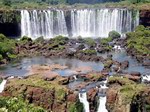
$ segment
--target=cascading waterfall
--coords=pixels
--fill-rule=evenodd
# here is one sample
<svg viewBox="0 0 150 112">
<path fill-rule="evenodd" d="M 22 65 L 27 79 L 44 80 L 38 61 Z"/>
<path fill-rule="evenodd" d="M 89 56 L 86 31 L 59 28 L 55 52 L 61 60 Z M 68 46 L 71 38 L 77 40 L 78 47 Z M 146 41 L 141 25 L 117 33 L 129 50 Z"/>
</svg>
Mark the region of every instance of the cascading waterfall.
<svg viewBox="0 0 150 112">
<path fill-rule="evenodd" d="M 122 35 L 123 35 L 127 32 L 133 31 L 133 30 L 139 23 L 139 15 L 138 11 L 133 11 L 133 10 L 114 8 L 115 9 L 105 8 L 103 9 L 84 9 L 76 10 L 78 9 L 73 9 L 66 11 L 56 9 L 50 10 L 21 10 L 21 36 L 28 36 L 32 38 L 32 39 L 36 39 L 38 37 L 42 36 L 45 38 L 51 38 L 60 35 L 72 37 L 76 37 L 80 36 L 85 37 L 108 37 L 108 33 L 113 30 L 117 31 L 118 32 Z M 70 15 L 66 17 L 66 14 Z M 67 12 L 68 12 L 70 13 L 66 13 Z"/>
<path fill-rule="evenodd" d="M 79 99 L 82 104 L 83 102 L 84 107 L 84 111 L 86 112 L 90 112 L 89 107 L 89 102 L 87 100 L 87 96 L 86 92 L 83 92 L 79 93 Z"/>
<path fill-rule="evenodd" d="M 50 11 L 52 10 L 34 10 L 30 11 L 26 10 L 21 10 L 21 36 L 28 36 L 33 38 L 31 39 L 36 39 L 38 37 L 42 36 L 46 38 L 51 38 L 56 36 L 59 35 L 67 36 L 68 35 L 67 30 L 66 23 L 65 19 L 64 12 L 60 10 Z"/>
<path fill-rule="evenodd" d="M 5 83 L 6 85 L 7 80 L 3 80 L 0 85 L 0 92 L 1 94 L 4 89 Z"/>
<path fill-rule="evenodd" d="M 98 111 L 96 112 L 108 112 L 106 108 L 106 102 L 107 98 L 106 97 L 106 93 L 105 92 L 108 87 L 106 86 L 108 78 L 105 80 L 107 81 L 103 81 L 103 85 L 101 85 L 101 90 L 103 91 L 101 91 L 103 95 L 102 94 L 99 98 L 99 104 Z"/>
<path fill-rule="evenodd" d="M 133 17 L 133 11 L 132 10 L 122 9 L 84 9 L 82 10 L 72 10 L 71 13 L 71 17 L 72 35 L 74 37 L 80 36 L 85 37 L 108 37 L 108 33 L 113 30 L 117 31 L 118 32 L 123 35 L 124 34 L 131 31 L 138 25 L 139 21 L 138 12 L 134 13 L 137 15 L 134 15 L 136 17 Z"/>
</svg>

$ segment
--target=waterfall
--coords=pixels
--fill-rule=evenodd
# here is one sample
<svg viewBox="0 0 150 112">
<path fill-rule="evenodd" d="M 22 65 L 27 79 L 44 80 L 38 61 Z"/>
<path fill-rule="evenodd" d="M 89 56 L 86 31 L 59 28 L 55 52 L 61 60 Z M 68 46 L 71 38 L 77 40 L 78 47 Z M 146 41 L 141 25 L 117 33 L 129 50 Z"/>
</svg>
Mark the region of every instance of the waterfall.
<svg viewBox="0 0 150 112">
<path fill-rule="evenodd" d="M 108 76 L 107 78 L 104 82 L 103 80 L 103 86 L 102 84 L 100 89 L 101 89 L 100 93 L 101 91 L 101 94 L 99 98 L 99 104 L 98 111 L 96 112 L 108 112 L 106 108 L 106 102 L 107 98 L 106 97 L 106 93 L 105 93 L 107 88 L 109 88 L 105 85 L 107 84 Z"/>
<path fill-rule="evenodd" d="M 43 36 L 45 38 L 50 38 L 54 37 L 58 35 L 68 36 L 68 34 L 66 24 L 64 13 L 63 11 L 59 10 L 52 11 L 50 10 L 30 10 L 32 11 L 25 10 L 21 10 L 21 36 L 28 36 L 33 38 L 31 39 L 36 39 L 38 37 Z"/>
<path fill-rule="evenodd" d="M 73 77 L 76 82 L 77 78 L 75 74 Z"/>
<path fill-rule="evenodd" d="M 0 85 L 0 92 L 1 94 L 4 89 L 5 83 L 6 85 L 7 80 L 3 80 Z"/>
<path fill-rule="evenodd" d="M 76 10 L 78 9 L 73 9 L 65 11 L 56 9 L 50 10 L 21 10 L 21 36 L 28 36 L 32 38 L 32 39 L 36 39 L 38 37 L 42 36 L 45 38 L 51 38 L 60 35 L 72 37 L 76 37 L 80 36 L 85 37 L 93 37 L 91 38 L 98 37 L 108 37 L 108 33 L 113 30 L 117 31 L 118 32 L 122 35 L 123 35 L 127 32 L 133 31 L 135 27 L 139 24 L 139 13 L 140 12 L 127 9 L 112 8 L 105 8 L 101 9 L 82 9 Z"/>
<path fill-rule="evenodd" d="M 102 97 L 100 97 L 99 100 L 100 106 L 99 104 L 98 112 L 108 112 L 106 108 L 106 96 Z"/>
<path fill-rule="evenodd" d="M 125 9 L 89 9 L 83 9 L 81 10 L 72 10 L 71 13 L 71 17 L 72 35 L 74 37 L 80 36 L 85 37 L 108 37 L 108 33 L 113 30 L 117 31 L 118 32 L 123 35 L 124 34 L 131 31 L 137 26 L 139 22 L 138 18 L 139 18 L 137 14 L 136 19 L 132 17 L 133 13 L 133 11 Z"/>
<path fill-rule="evenodd" d="M 87 100 L 87 96 L 86 92 L 81 92 L 83 93 L 79 93 L 79 99 L 82 104 L 83 102 L 84 107 L 84 111 L 86 112 L 90 112 L 89 107 L 89 102 Z"/>
</svg>

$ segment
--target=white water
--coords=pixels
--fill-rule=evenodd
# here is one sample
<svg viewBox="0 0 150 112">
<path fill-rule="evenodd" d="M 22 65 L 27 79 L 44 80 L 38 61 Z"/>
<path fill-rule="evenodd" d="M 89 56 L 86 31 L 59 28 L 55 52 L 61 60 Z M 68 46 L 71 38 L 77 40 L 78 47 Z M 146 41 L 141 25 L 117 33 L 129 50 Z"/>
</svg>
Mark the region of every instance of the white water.
<svg viewBox="0 0 150 112">
<path fill-rule="evenodd" d="M 104 96 L 100 96 L 99 100 L 99 104 L 98 111 L 96 112 L 108 112 L 106 108 L 106 99 L 107 101 L 106 95 Z M 108 78 L 104 81 L 103 80 L 104 85 L 101 85 L 101 89 L 106 90 L 108 87 L 106 85 Z M 104 93 L 103 92 L 103 94 L 104 94 Z"/>
<path fill-rule="evenodd" d="M 106 95 L 105 97 L 101 97 L 99 98 L 99 102 L 100 104 L 97 112 L 108 112 L 106 108 Z"/>
<path fill-rule="evenodd" d="M 3 80 L 1 84 L 0 85 L 0 92 L 1 94 L 4 89 L 5 85 L 7 81 L 8 80 Z"/>
<path fill-rule="evenodd" d="M 26 10 L 22 10 L 21 13 L 21 36 L 28 36 L 33 38 L 31 39 L 36 39 L 37 37 L 44 36 L 46 38 L 51 38 L 56 36 L 59 35 L 67 36 L 68 35 L 67 30 L 66 23 L 64 15 L 64 12 L 60 10 L 53 11 L 49 10 L 42 10 L 38 11 L 36 10 L 30 11 Z"/>
<path fill-rule="evenodd" d="M 130 10 L 124 9 L 99 9 L 95 10 L 91 9 L 84 9 L 82 10 L 72 10 L 71 13 L 71 17 L 72 35 L 74 37 L 80 36 L 85 37 L 108 37 L 108 33 L 113 30 L 117 31 L 118 32 L 123 35 L 124 34 L 133 30 L 139 23 L 138 11 L 136 16 L 133 20 L 132 14 L 134 13 Z"/>
<path fill-rule="evenodd" d="M 126 9 L 110 9 L 104 8 L 106 9 L 87 9 L 77 10 L 73 9 L 70 11 L 56 10 L 58 9 L 52 10 L 21 10 L 21 36 L 28 36 L 33 38 L 31 39 L 35 39 L 38 37 L 43 36 L 46 38 L 51 38 L 56 36 L 59 35 L 74 37 L 82 36 L 83 37 L 108 37 L 108 33 L 113 30 L 117 31 L 118 32 L 123 35 L 127 32 L 129 32 L 133 30 L 139 23 L 139 16 L 138 11 L 134 14 L 136 14 L 134 18 L 132 16 L 134 12 L 130 10 Z M 67 12 L 68 13 L 70 17 L 66 19 L 65 16 L 66 18 L 65 12 Z M 71 27 L 66 27 L 69 26 Z"/>
<path fill-rule="evenodd" d="M 90 112 L 89 109 L 89 102 L 87 100 L 87 96 L 86 92 L 82 93 L 79 93 L 79 99 L 82 104 L 83 102 L 84 107 L 84 111 L 86 112 Z"/>
<path fill-rule="evenodd" d="M 77 79 L 76 75 L 73 76 L 74 80 L 78 80 Z"/>
<path fill-rule="evenodd" d="M 146 76 L 142 76 L 142 82 L 147 82 L 145 81 L 150 82 L 150 75 L 144 75 Z"/>
</svg>

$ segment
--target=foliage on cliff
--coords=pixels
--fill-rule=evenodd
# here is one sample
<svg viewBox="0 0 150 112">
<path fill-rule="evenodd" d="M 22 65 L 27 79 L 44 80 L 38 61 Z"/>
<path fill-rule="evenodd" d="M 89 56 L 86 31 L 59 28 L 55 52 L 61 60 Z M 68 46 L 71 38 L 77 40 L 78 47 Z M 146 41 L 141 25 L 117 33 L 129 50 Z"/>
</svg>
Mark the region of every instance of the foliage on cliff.
<svg viewBox="0 0 150 112">
<path fill-rule="evenodd" d="M 66 110 L 70 112 L 82 112 L 83 108 L 83 105 L 78 101 L 77 94 L 71 93 L 69 94 L 69 92 L 65 85 L 61 85 L 59 82 L 65 78 L 57 76 L 53 81 L 47 81 L 42 74 L 34 74 L 36 75 L 32 75 L 24 79 L 14 79 L 10 80 L 5 89 L 3 95 L 4 96 L 6 95 L 11 97 L 11 98 L 15 96 L 15 97 L 19 96 L 26 101 L 29 102 L 30 106 L 32 104 L 38 105 L 49 111 L 52 111 L 57 112 L 60 110 L 63 112 Z M 24 108 L 31 109 L 27 107 L 26 106 L 26 105 L 21 105 L 23 109 Z M 69 95 L 73 96 L 73 100 Z M 41 111 L 39 112 L 43 112 L 45 111 Z M 17 104 L 18 106 L 18 103 Z M 20 108 L 20 105 L 19 106 Z"/>
<path fill-rule="evenodd" d="M 18 112 L 16 111 L 26 112 L 30 111 L 35 112 L 45 112 L 47 111 L 43 109 L 43 108 L 32 105 L 34 104 L 30 104 L 26 101 L 25 101 L 21 98 L 14 98 L 0 97 L 0 112 L 8 112 L 6 111 L 11 112 Z"/>
<path fill-rule="evenodd" d="M 129 79 L 124 77 L 114 76 L 115 77 L 110 77 L 108 83 L 111 85 L 115 84 L 119 84 L 120 86 L 117 91 L 118 91 L 119 96 L 123 99 L 122 100 L 123 104 L 130 104 L 132 100 L 133 100 L 135 96 L 139 94 L 141 91 L 145 90 L 146 86 L 143 84 L 139 84 L 133 81 L 129 80 Z"/>
<path fill-rule="evenodd" d="M 149 28 L 145 28 L 145 27 L 141 25 L 137 27 L 136 28 L 134 32 L 127 33 L 127 47 L 128 49 L 132 49 L 136 51 L 139 55 L 146 54 L 146 55 L 150 55 L 150 30 Z"/>
<path fill-rule="evenodd" d="M 2 58 L 8 59 L 15 58 L 15 52 L 14 54 L 15 44 L 15 40 L 11 39 L 9 39 L 2 34 L 0 34 L 0 60 L 4 59 Z"/>
<path fill-rule="evenodd" d="M 110 77 L 108 82 L 109 84 L 109 89 L 107 93 L 107 107 L 109 111 L 116 112 L 145 112 L 143 111 L 149 112 L 150 108 L 150 89 L 148 85 L 142 83 L 138 83 L 131 80 L 127 78 L 124 77 L 126 76 L 121 76 L 115 75 L 117 76 Z"/>
</svg>

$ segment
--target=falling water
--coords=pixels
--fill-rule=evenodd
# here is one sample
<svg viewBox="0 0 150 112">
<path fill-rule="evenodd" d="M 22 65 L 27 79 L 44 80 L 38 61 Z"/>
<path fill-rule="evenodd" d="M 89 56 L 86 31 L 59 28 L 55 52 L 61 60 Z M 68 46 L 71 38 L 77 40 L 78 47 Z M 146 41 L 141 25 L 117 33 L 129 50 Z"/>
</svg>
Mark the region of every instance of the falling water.
<svg viewBox="0 0 150 112">
<path fill-rule="evenodd" d="M 4 87 L 7 81 L 8 80 L 3 80 L 1 84 L 0 85 L 0 94 L 4 89 Z"/>
<path fill-rule="evenodd" d="M 89 112 L 89 102 L 87 100 L 87 96 L 86 92 L 81 92 L 83 93 L 79 93 L 79 99 L 82 104 L 83 102 L 84 107 L 84 111 L 87 112 Z"/>
<path fill-rule="evenodd" d="M 66 11 L 56 9 L 54 10 L 21 10 L 21 36 L 28 36 L 33 38 L 31 39 L 36 39 L 37 37 L 44 36 L 44 38 L 51 38 L 60 35 L 72 37 L 76 37 L 80 36 L 85 37 L 108 37 L 108 33 L 113 30 L 114 30 L 118 32 L 122 35 L 123 35 L 127 32 L 133 31 L 133 30 L 139 23 L 139 13 L 140 12 L 126 9 L 121 9 L 115 8 L 113 9 L 107 8 L 103 9 L 84 9 L 76 10 L 78 9 L 73 9 Z"/>
<path fill-rule="evenodd" d="M 106 102 L 107 98 L 106 97 L 106 93 L 105 93 L 107 88 L 109 88 L 105 85 L 107 84 L 108 76 L 107 78 L 104 82 L 103 80 L 103 86 L 102 84 L 100 89 L 102 90 L 101 93 L 102 94 L 99 98 L 99 104 L 98 111 L 96 112 L 108 112 L 106 108 Z"/>
<path fill-rule="evenodd" d="M 26 10 L 22 10 L 21 13 L 21 36 L 28 36 L 33 38 L 31 39 L 34 39 L 38 37 L 43 36 L 46 38 L 51 38 L 55 36 L 60 35 L 66 36 L 68 35 L 67 30 L 66 23 L 65 19 L 64 12 L 60 10 L 53 11 L 49 10 L 34 10 L 30 11 Z"/>
<path fill-rule="evenodd" d="M 100 97 L 99 100 L 100 106 L 99 104 L 98 112 L 108 112 L 106 108 L 106 96 L 102 97 Z"/>
<path fill-rule="evenodd" d="M 138 24 L 139 23 L 138 14 L 136 11 L 136 15 L 137 13 L 136 17 L 133 17 L 133 11 L 125 9 L 85 9 L 81 10 L 72 10 L 71 13 L 71 17 L 72 35 L 74 37 L 80 36 L 85 37 L 108 37 L 108 33 L 113 30 L 117 31 L 118 32 L 123 35 L 124 33 L 132 31 Z"/>
</svg>

